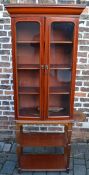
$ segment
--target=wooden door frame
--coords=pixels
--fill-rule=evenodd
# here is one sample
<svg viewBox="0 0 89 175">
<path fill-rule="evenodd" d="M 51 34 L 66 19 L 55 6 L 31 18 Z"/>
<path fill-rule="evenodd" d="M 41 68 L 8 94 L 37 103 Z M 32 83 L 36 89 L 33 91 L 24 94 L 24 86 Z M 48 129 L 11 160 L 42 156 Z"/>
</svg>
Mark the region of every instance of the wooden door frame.
<svg viewBox="0 0 89 175">
<path fill-rule="evenodd" d="M 14 93 L 14 98 L 15 114 L 15 119 L 18 120 L 18 119 L 21 120 L 43 120 L 43 93 L 44 95 L 43 90 L 43 72 L 42 72 L 43 70 L 41 69 L 41 65 L 44 64 L 44 57 L 43 59 L 44 53 L 44 43 L 43 45 L 44 37 L 44 18 L 41 16 L 30 16 L 28 17 L 15 17 L 17 18 L 13 17 L 11 20 L 12 36 L 12 57 L 13 71 Z M 19 22 L 28 22 L 26 21 L 31 22 L 29 21 L 38 22 L 40 23 L 40 107 L 41 111 L 40 109 L 40 114 L 39 118 L 29 117 L 25 116 L 27 117 L 21 116 L 19 118 L 19 114 L 18 103 L 19 103 L 18 98 L 18 84 L 17 67 L 17 58 L 16 49 L 17 51 L 16 46 L 16 23 Z"/>
<path fill-rule="evenodd" d="M 79 18 L 71 17 L 69 18 L 65 16 L 58 16 L 54 17 L 50 16 L 52 17 L 47 17 L 46 22 L 46 41 L 45 45 L 46 55 L 46 63 L 48 66 L 48 71 L 46 79 L 46 85 L 45 90 L 46 88 L 45 97 L 45 114 L 44 118 L 47 120 L 65 120 L 72 119 L 73 117 L 74 100 L 75 83 L 76 73 L 76 68 L 77 56 L 77 52 L 78 36 L 78 24 Z M 74 25 L 74 30 L 73 47 L 73 52 L 72 61 L 73 59 L 72 66 L 72 73 L 71 77 L 74 77 L 72 78 L 71 79 L 71 83 L 70 100 L 70 115 L 68 116 L 53 117 L 49 117 L 48 114 L 48 108 L 49 92 L 49 79 L 50 63 L 50 39 L 51 23 L 54 22 L 70 22 L 74 23 L 75 27 Z"/>
</svg>

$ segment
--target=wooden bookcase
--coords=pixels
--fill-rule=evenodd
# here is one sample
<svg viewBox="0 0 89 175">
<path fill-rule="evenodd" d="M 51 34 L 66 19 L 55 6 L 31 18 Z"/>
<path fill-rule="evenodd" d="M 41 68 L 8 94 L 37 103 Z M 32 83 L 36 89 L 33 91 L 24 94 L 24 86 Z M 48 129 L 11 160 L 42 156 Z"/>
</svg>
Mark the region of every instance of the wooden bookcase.
<svg viewBox="0 0 89 175">
<path fill-rule="evenodd" d="M 11 16 L 12 36 L 12 45 L 13 67 L 14 91 L 15 112 L 15 116 L 17 128 L 17 142 L 19 145 L 17 149 L 19 164 L 19 169 L 36 170 L 69 170 L 70 141 L 72 128 L 73 116 L 74 92 L 75 88 L 76 64 L 77 56 L 78 32 L 79 16 L 83 10 L 84 6 L 77 5 L 45 6 L 34 6 L 22 4 L 10 4 L 5 6 Z M 37 133 L 23 134 L 23 124 L 50 124 L 64 124 L 65 131 L 64 134 Z M 26 146 L 64 146 L 64 154 L 62 155 L 23 155 L 23 148 Z"/>
</svg>

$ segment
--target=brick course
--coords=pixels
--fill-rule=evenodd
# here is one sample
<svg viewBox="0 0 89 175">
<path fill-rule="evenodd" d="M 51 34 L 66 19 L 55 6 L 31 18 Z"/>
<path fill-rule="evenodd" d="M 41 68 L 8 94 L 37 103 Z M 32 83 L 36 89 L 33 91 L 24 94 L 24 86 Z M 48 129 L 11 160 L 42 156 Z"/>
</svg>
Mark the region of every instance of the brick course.
<svg viewBox="0 0 89 175">
<path fill-rule="evenodd" d="M 13 134 L 14 132 L 15 127 L 14 116 L 14 111 L 13 92 L 13 88 L 12 69 L 12 58 L 11 39 L 11 20 L 8 13 L 5 9 L 2 2 L 1 2 L 0 7 L 0 130 L 2 130 L 6 132 L 6 130 Z M 89 8 L 87 5 L 87 7 L 84 11 L 80 17 L 79 32 L 78 52 L 77 67 L 76 79 L 75 98 L 75 109 L 80 110 L 86 114 L 87 120 L 83 123 L 79 125 L 82 127 L 87 127 L 87 125 L 89 121 L 89 75 Z M 34 1 L 30 1 L 30 3 L 54 3 L 56 4 L 64 1 L 54 0 L 48 0 L 44 1 L 40 0 L 32 0 Z M 45 128 L 40 126 L 39 129 L 43 131 L 46 130 Z M 69 2 L 73 3 L 73 0 Z M 24 0 L 20 1 L 23 2 L 23 1 Z"/>
</svg>

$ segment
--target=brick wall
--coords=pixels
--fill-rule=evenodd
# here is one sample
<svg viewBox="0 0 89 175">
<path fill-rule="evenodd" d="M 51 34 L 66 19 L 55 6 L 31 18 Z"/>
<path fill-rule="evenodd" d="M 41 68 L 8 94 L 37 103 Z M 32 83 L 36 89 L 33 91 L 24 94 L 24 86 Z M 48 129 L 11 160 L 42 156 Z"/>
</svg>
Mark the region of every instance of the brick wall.
<svg viewBox="0 0 89 175">
<path fill-rule="evenodd" d="M 11 23 L 9 15 L 5 9 L 4 8 L 3 3 L 1 3 L 0 6 L 0 138 L 8 136 L 13 137 L 14 135 L 15 126 L 14 115 L 13 95 L 13 88 L 12 69 L 12 58 L 11 39 Z M 78 124 L 80 123 L 75 124 L 75 127 L 89 128 L 89 119 L 88 121 L 89 116 L 89 9 L 87 5 L 87 7 L 84 11 L 80 17 L 79 34 L 78 54 L 77 68 L 76 83 L 75 102 L 75 108 L 80 110 L 84 113 L 86 114 L 86 121 L 82 123 Z M 31 126 L 31 130 L 33 130 L 40 131 L 38 130 L 44 131 L 48 130 L 50 131 L 59 130 L 60 132 L 60 128 L 53 126 L 48 127 L 42 126 L 39 127 L 35 126 L 36 127 Z M 53 3 L 55 2 L 56 4 L 60 2 L 60 0 L 44 0 L 46 1 L 38 0 L 29 0 L 29 2 L 34 3 Z M 24 0 L 20 0 L 21 2 Z M 73 2 L 72 0 L 71 3 Z"/>
<path fill-rule="evenodd" d="M 80 17 L 79 30 L 78 47 L 78 51 L 77 66 L 76 83 L 75 100 L 75 108 L 86 114 L 86 121 L 87 122 L 83 123 L 83 127 L 89 127 L 89 123 L 88 125 L 89 119 L 88 121 L 89 117 L 89 8 L 87 5 L 87 7 L 81 15 Z M 82 126 L 81 124 L 80 126 Z"/>
</svg>

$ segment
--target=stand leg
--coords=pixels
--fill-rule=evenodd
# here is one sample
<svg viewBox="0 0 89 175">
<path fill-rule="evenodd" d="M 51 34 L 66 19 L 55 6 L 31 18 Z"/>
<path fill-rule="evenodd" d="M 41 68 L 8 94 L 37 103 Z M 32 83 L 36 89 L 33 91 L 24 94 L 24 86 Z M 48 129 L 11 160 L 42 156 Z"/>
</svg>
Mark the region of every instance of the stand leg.
<svg viewBox="0 0 89 175">
<path fill-rule="evenodd" d="M 70 158 L 71 144 L 70 145 L 71 140 L 72 128 L 72 123 L 69 123 L 66 130 L 67 138 L 67 168 L 66 168 L 68 172 L 69 170 L 69 164 Z"/>
<path fill-rule="evenodd" d="M 20 164 L 20 157 L 23 152 L 23 147 L 22 146 L 18 144 L 16 150 L 18 159 L 18 172 L 21 173 Z M 17 123 L 16 126 L 16 136 L 17 144 L 18 142 L 18 137 L 20 133 L 21 131 L 22 133 L 22 126 L 19 126 Z"/>
</svg>

